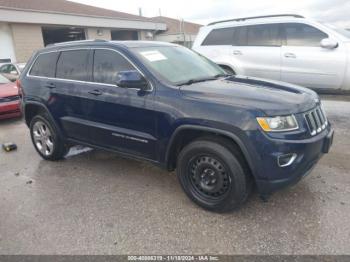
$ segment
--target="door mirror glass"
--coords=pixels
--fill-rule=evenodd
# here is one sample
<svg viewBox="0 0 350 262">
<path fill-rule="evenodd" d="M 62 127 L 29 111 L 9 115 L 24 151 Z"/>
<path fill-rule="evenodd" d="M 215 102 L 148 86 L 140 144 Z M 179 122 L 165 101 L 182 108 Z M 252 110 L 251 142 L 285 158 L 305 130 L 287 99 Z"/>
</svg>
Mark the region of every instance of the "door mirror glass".
<svg viewBox="0 0 350 262">
<path fill-rule="evenodd" d="M 135 88 L 143 90 L 147 90 L 149 89 L 149 85 L 147 81 L 144 77 L 144 76 L 140 74 L 137 70 L 130 70 L 128 71 L 122 71 L 118 72 L 117 77 L 116 85 L 120 87 L 127 88 Z"/>
<path fill-rule="evenodd" d="M 333 49 L 338 47 L 338 42 L 333 39 L 329 38 L 326 38 L 322 40 L 320 44 L 322 48 L 329 49 Z"/>
</svg>

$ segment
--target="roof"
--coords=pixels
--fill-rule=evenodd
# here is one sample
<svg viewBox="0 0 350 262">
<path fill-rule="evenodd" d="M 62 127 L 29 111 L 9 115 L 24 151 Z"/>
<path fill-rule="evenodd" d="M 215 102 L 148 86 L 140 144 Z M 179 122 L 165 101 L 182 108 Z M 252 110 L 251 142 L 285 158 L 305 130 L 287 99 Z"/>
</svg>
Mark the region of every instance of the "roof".
<svg viewBox="0 0 350 262">
<path fill-rule="evenodd" d="M 181 20 L 171 18 L 162 16 L 156 16 L 158 17 L 153 17 L 152 19 L 159 22 L 164 23 L 167 25 L 167 29 L 166 31 L 161 33 L 162 34 L 176 34 L 183 33 L 180 28 L 181 22 Z M 194 23 L 184 21 L 184 33 L 196 35 L 202 25 Z"/>
<path fill-rule="evenodd" d="M 98 17 L 115 18 L 129 20 L 145 21 L 149 22 L 153 20 L 152 19 L 136 15 L 100 8 L 82 4 L 64 0 L 0 0 L 0 9 L 8 9 L 26 11 L 32 11 L 52 13 L 70 14 L 74 15 L 89 16 Z"/>
</svg>

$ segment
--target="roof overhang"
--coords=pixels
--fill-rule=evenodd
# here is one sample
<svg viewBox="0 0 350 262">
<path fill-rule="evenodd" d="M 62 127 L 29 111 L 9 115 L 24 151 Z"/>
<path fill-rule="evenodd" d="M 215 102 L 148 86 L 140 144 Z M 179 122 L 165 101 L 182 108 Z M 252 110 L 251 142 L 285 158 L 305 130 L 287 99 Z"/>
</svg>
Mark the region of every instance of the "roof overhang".
<svg viewBox="0 0 350 262">
<path fill-rule="evenodd" d="M 107 17 L 92 16 L 88 16 L 77 14 L 70 14 L 50 12 L 43 12 L 27 10 L 11 9 L 3 9 L 0 6 L 0 22 L 23 23 L 39 24 L 54 25 L 68 25 L 73 26 L 92 27 L 115 28 L 128 29 L 151 30 L 166 30 L 166 24 L 164 23 L 148 21 L 136 20 L 131 20 L 119 18 Z"/>
</svg>

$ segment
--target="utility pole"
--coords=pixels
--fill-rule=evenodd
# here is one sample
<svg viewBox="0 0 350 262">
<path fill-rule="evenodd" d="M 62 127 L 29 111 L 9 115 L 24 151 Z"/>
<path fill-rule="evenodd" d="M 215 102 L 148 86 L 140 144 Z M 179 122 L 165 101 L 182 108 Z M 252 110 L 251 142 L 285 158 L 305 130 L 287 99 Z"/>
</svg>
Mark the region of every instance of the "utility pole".
<svg viewBox="0 0 350 262">
<path fill-rule="evenodd" d="M 159 8 L 159 16 L 162 16 L 161 12 L 161 8 Z"/>
<path fill-rule="evenodd" d="M 142 16 L 142 8 L 140 6 L 139 11 L 139 16 Z"/>
</svg>

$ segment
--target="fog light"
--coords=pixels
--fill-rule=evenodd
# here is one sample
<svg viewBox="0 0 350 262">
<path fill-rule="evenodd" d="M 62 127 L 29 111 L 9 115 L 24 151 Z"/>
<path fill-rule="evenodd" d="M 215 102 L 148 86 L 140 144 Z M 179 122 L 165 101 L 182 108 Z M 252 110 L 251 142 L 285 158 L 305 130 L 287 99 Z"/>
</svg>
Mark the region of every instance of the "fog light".
<svg viewBox="0 0 350 262">
<path fill-rule="evenodd" d="M 286 167 L 291 165 L 295 160 L 297 156 L 297 154 L 293 153 L 289 153 L 291 154 L 286 154 L 278 156 L 278 165 L 281 167 Z"/>
</svg>

